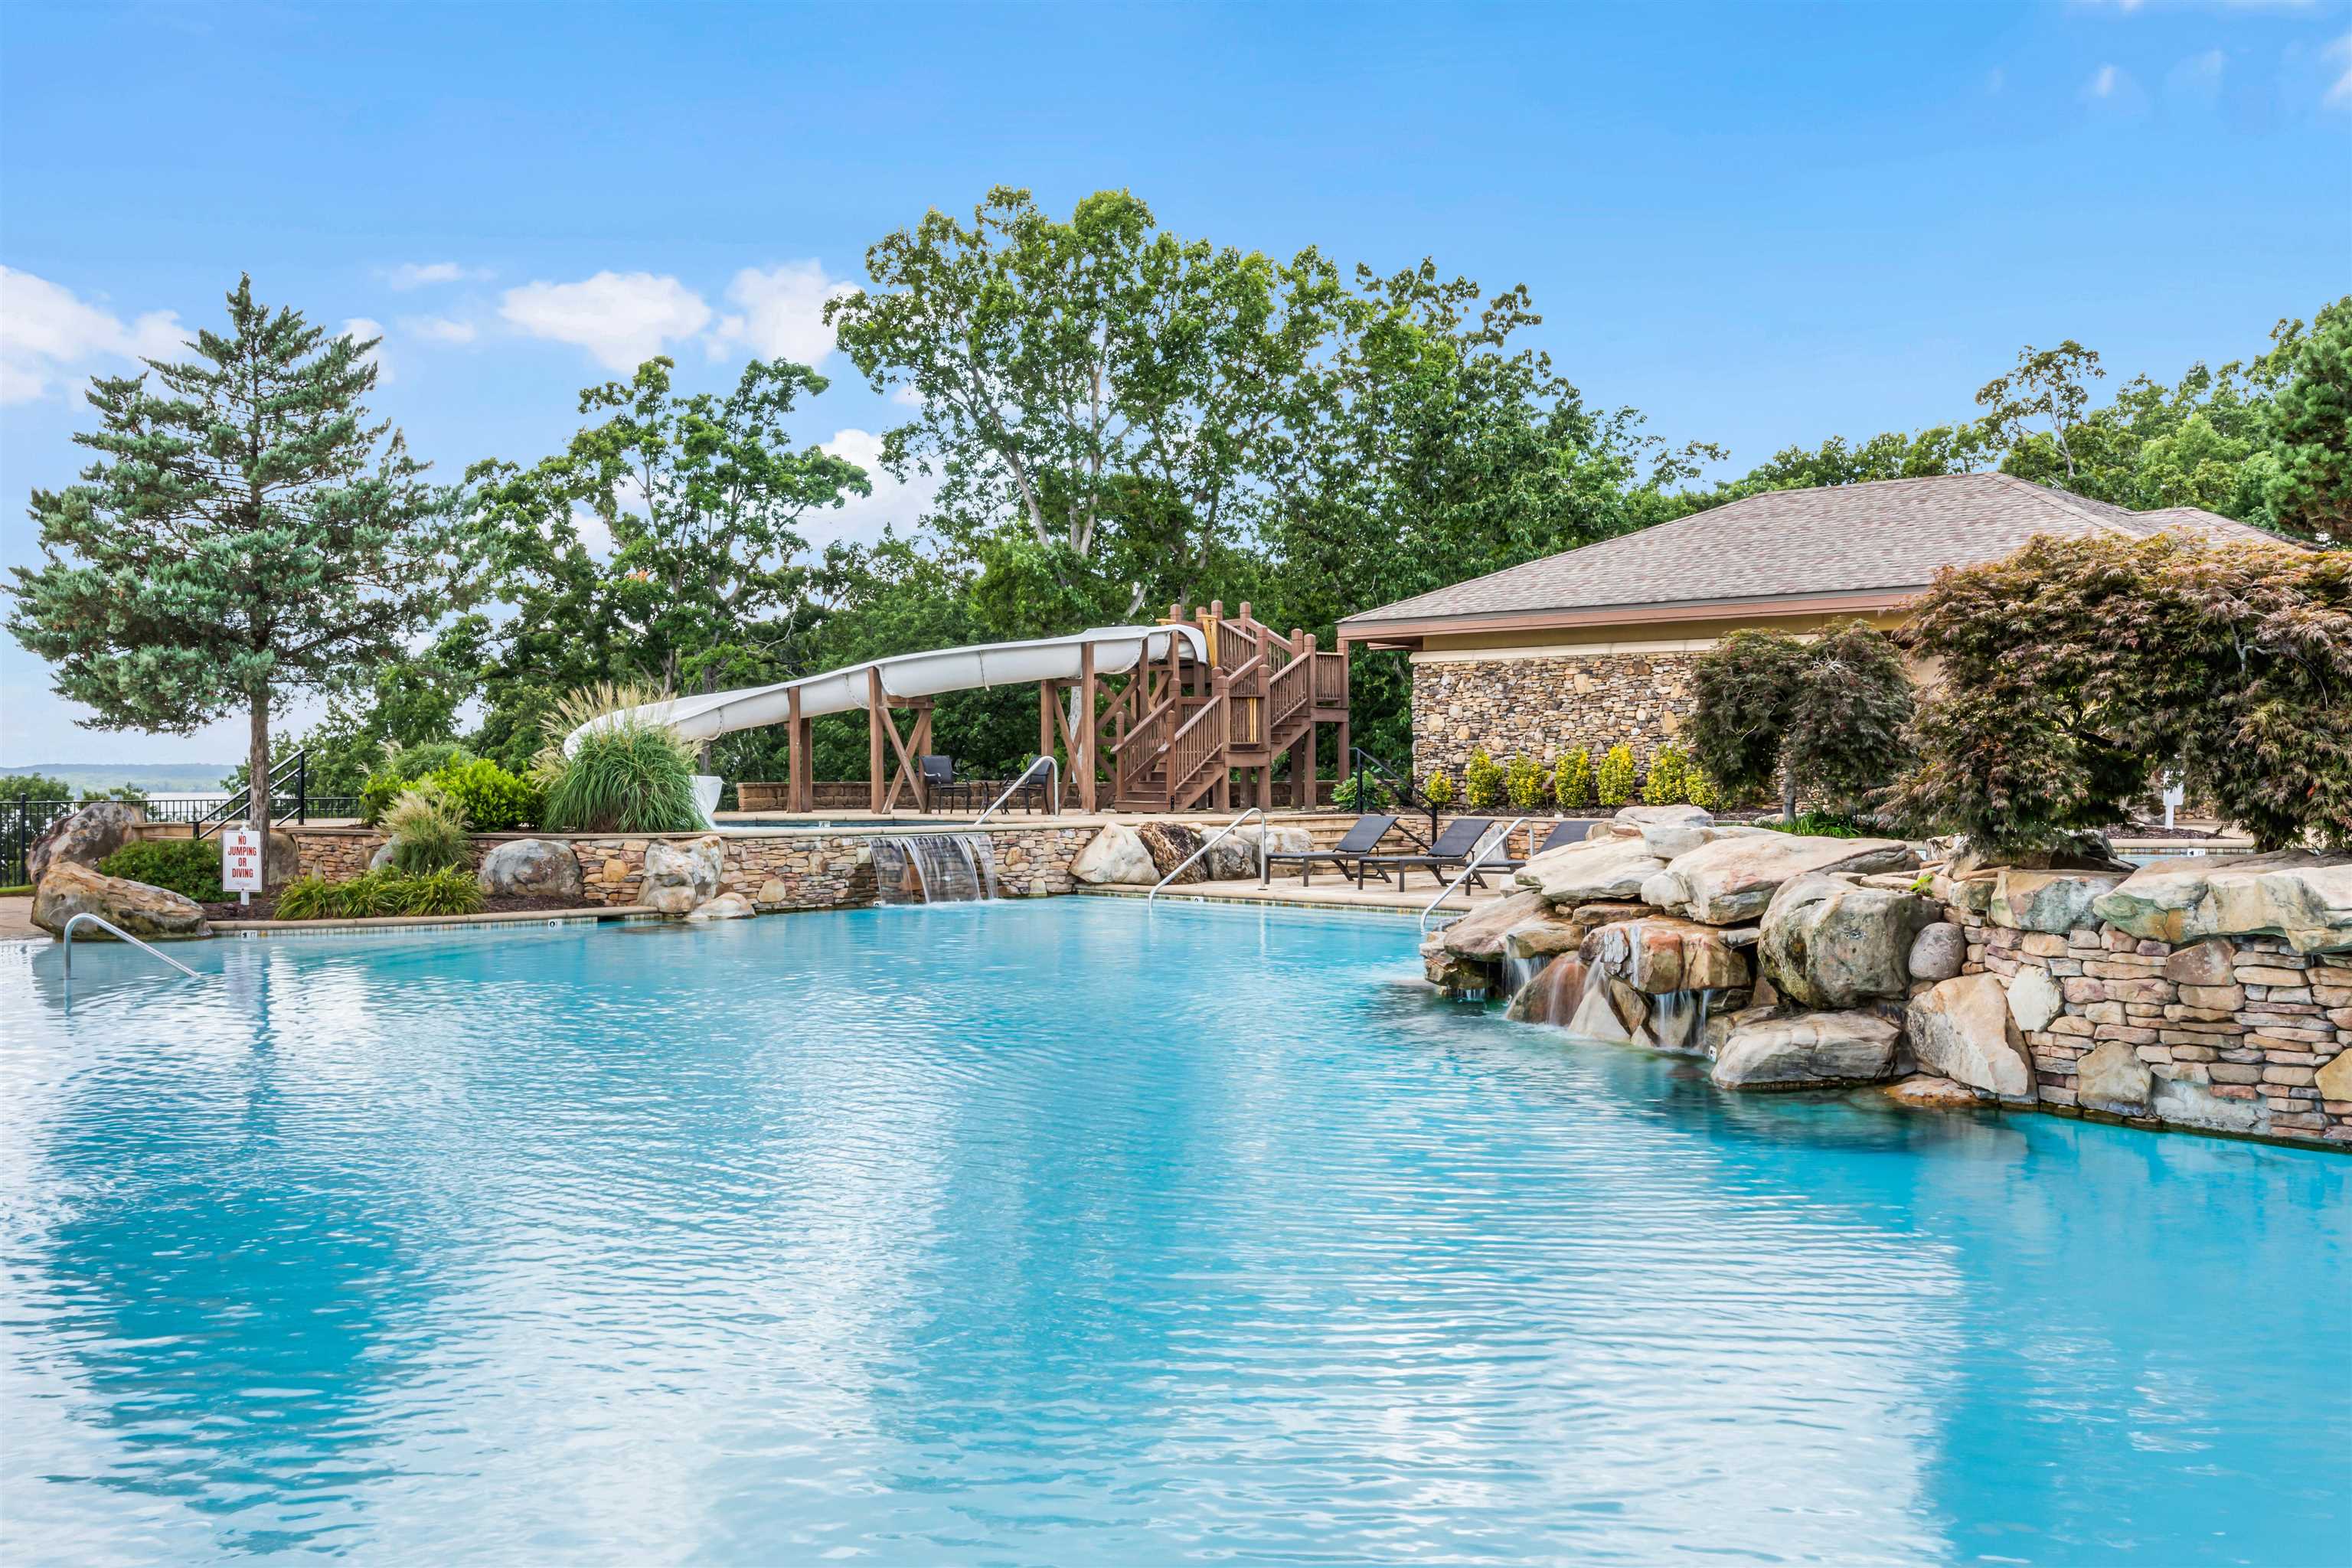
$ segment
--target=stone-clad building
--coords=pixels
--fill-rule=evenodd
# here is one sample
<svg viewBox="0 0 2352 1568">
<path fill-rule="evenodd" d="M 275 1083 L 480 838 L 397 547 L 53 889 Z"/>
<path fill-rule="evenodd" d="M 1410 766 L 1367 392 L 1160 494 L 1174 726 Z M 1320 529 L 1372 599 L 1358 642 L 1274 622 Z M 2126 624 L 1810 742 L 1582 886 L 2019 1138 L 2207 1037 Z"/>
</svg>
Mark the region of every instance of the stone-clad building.
<svg viewBox="0 0 2352 1568">
<path fill-rule="evenodd" d="M 1630 743 L 1643 767 L 1690 712 L 1693 659 L 1736 628 L 1769 627 L 1804 633 L 1862 617 L 1891 627 L 1938 569 L 1999 560 L 2038 534 L 2148 536 L 2175 531 L 2222 542 L 2276 542 L 2275 536 L 2196 508 L 2137 512 L 1988 472 L 1767 493 L 1380 607 L 1339 622 L 1339 645 L 1405 651 L 1412 665 L 1413 770 L 1421 777 L 1438 768 L 1455 775 L 1480 746 L 1499 761 L 1519 752 L 1546 763 L 1581 745 L 1599 754 L 1619 742 Z"/>
</svg>

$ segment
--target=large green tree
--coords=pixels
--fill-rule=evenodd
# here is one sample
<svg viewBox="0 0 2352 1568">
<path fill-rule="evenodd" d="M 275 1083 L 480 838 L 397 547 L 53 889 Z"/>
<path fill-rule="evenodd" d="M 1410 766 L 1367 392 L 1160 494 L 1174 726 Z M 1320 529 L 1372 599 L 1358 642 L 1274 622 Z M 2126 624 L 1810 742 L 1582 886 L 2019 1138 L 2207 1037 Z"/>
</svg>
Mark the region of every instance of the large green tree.
<svg viewBox="0 0 2352 1568">
<path fill-rule="evenodd" d="M 1688 475 L 1713 448 L 1666 449 L 1629 409 L 1596 410 L 1524 335 L 1541 322 L 1524 285 L 1493 294 L 1428 262 L 1387 276 L 1361 268 L 1342 307 L 1332 347 L 1302 374 L 1295 420 L 1274 471 L 1275 494 L 1263 535 L 1268 552 L 1261 594 L 1265 615 L 1330 637 L 1339 617 L 1633 529 L 1666 515 L 1663 487 Z M 1354 732 L 1364 749 L 1402 766 L 1409 757 L 1410 671 L 1395 654 L 1364 654 L 1350 669 Z"/>
<path fill-rule="evenodd" d="M 899 475 L 920 468 L 940 480 L 931 524 L 987 571 L 1005 636 L 1087 618 L 1129 618 L 1149 605 L 1223 592 L 1231 554 L 1250 536 L 1265 477 L 1292 437 L 1299 374 L 1327 340 L 1340 291 L 1334 269 L 1310 248 L 1286 264 L 1164 231 L 1145 204 L 1125 191 L 1104 191 L 1081 200 L 1066 222 L 1043 213 L 1025 190 L 996 187 L 964 223 L 936 210 L 868 249 L 869 288 L 827 305 L 842 349 L 876 388 L 912 398 L 920 413 L 886 437 L 884 465 Z"/>
<path fill-rule="evenodd" d="M 1778 788 L 1784 819 L 1794 816 L 1801 795 L 1849 814 L 1857 814 L 1894 778 L 1906 753 L 1903 731 L 1914 714 L 1913 691 L 1898 648 L 1886 635 L 1858 620 L 1812 639 L 1763 629 L 1737 631 L 1700 657 L 1693 668 L 1694 710 L 1687 728 L 1695 757 L 1709 777 L 1733 796 L 1743 797 Z"/>
<path fill-rule="evenodd" d="M 630 378 L 584 389 L 580 412 L 604 416 L 580 431 L 564 449 L 527 468 L 500 459 L 478 464 L 468 474 L 468 527 L 513 615 L 497 623 L 483 617 L 451 627 L 439 658 L 452 664 L 474 649 L 490 708 L 485 750 L 513 766 L 539 744 L 539 719 L 565 690 L 604 678 L 643 681 L 669 693 L 743 684 L 801 672 L 797 648 L 813 614 L 802 520 L 871 490 L 863 468 L 816 446 L 795 444 L 787 428 L 801 398 L 823 393 L 827 379 L 791 361 L 751 362 L 727 394 L 675 392 L 671 360 L 654 358 Z"/>
<path fill-rule="evenodd" d="M 75 438 L 100 455 L 74 486 L 31 499 L 44 559 L 37 568 L 15 567 L 10 631 L 54 666 L 57 691 L 94 710 L 93 727 L 184 733 L 240 710 L 248 716 L 248 769 L 268 776 L 272 717 L 294 694 L 401 651 L 404 640 L 472 592 L 450 551 L 449 503 L 387 422 L 371 423 L 362 402 L 379 378 L 370 342 L 330 335 L 292 310 L 266 308 L 244 278 L 227 298 L 228 331 L 199 331 L 192 362 L 149 361 L 142 374 L 97 380 L 88 395 L 100 426 Z"/>
</svg>

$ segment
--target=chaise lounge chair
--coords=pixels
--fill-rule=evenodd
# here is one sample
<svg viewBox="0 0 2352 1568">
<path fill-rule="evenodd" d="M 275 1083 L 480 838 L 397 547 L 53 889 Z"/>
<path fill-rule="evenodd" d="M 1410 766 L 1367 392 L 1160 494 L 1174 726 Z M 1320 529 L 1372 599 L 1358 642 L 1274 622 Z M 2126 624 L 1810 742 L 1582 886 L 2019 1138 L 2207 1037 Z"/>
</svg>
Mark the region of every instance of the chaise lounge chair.
<svg viewBox="0 0 2352 1568">
<path fill-rule="evenodd" d="M 1379 843 L 1400 820 L 1396 816 L 1370 815 L 1360 816 L 1340 841 L 1330 848 L 1300 852 L 1275 852 L 1265 856 L 1265 875 L 1269 879 L 1276 865 L 1296 864 L 1300 868 L 1302 887 L 1308 885 L 1314 863 L 1329 862 L 1344 878 L 1356 871 L 1358 864 L 1374 852 Z"/>
<path fill-rule="evenodd" d="M 1515 870 L 1526 865 L 1533 857 L 1585 841 L 1591 829 L 1607 819 L 1571 819 L 1556 822 L 1527 858 L 1511 858 L 1507 853 L 1489 858 L 1481 865 L 1482 871 L 1489 867 L 1507 870 Z"/>
<path fill-rule="evenodd" d="M 1412 855 L 1364 856 L 1357 861 L 1357 882 L 1360 890 L 1367 874 L 1385 875 L 1393 868 L 1398 890 L 1403 890 L 1407 871 L 1417 868 L 1431 870 L 1433 879 L 1441 880 L 1447 870 L 1466 868 L 1484 837 L 1497 826 L 1494 819 L 1482 817 L 1458 817 L 1447 825 L 1435 842 L 1424 853 Z M 1469 879 L 1477 886 L 1486 887 L 1484 873 L 1488 868 L 1503 870 L 1503 855 L 1498 852 L 1482 865 Z"/>
</svg>

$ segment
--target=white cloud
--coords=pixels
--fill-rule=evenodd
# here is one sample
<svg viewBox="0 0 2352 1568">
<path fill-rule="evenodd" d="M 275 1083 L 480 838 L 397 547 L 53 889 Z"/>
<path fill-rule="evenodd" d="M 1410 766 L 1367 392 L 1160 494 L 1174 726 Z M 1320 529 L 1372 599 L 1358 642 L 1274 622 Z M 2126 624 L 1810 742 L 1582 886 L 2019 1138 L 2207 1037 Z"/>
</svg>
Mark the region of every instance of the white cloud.
<svg viewBox="0 0 2352 1568">
<path fill-rule="evenodd" d="M 2341 72 L 2323 97 L 2323 102 L 2326 107 L 2352 109 L 2352 33 L 2347 33 L 2328 46 L 2324 57 L 2341 65 Z"/>
<path fill-rule="evenodd" d="M 71 378 L 73 372 L 97 359 L 176 358 L 184 348 L 186 333 L 173 311 L 149 311 L 127 325 L 110 313 L 77 297 L 71 290 L 29 273 L 0 265 L 0 405 L 36 400 Z"/>
<path fill-rule="evenodd" d="M 2081 92 L 2082 100 L 2104 113 L 2131 118 L 2143 114 L 2147 106 L 2147 97 L 2137 80 L 2128 71 L 2112 63 L 2102 65 L 2086 82 Z"/>
<path fill-rule="evenodd" d="M 713 313 L 701 297 L 670 276 L 604 271 L 582 281 L 560 284 L 538 281 L 504 292 L 499 314 L 525 334 L 582 346 L 608 369 L 626 371 L 661 352 L 666 340 L 693 336 L 708 325 Z"/>
<path fill-rule="evenodd" d="M 924 398 L 919 389 L 910 383 L 903 383 L 894 387 L 889 395 L 889 402 L 908 407 L 919 408 L 924 406 Z"/>
<path fill-rule="evenodd" d="M 2219 98 L 2228 58 L 2221 48 L 2211 48 L 2182 59 L 2167 74 L 2166 88 L 2169 96 L 2210 104 Z"/>
<path fill-rule="evenodd" d="M 462 281 L 485 279 L 490 276 L 488 268 L 467 268 L 453 260 L 431 263 L 404 263 L 387 269 L 384 275 L 388 285 L 396 291 L 406 291 L 420 288 Z"/>
<path fill-rule="evenodd" d="M 2119 68 L 2111 63 L 2099 68 L 2084 89 L 2086 96 L 2095 99 L 2109 99 L 2115 95 L 2123 78 Z"/>
<path fill-rule="evenodd" d="M 381 323 L 372 319 L 362 317 L 347 320 L 343 324 L 340 336 L 357 342 L 372 339 L 381 340 L 384 335 L 384 329 Z M 394 379 L 391 366 L 385 362 L 380 342 L 362 356 L 363 361 L 377 366 L 380 383 L 388 383 Z"/>
<path fill-rule="evenodd" d="M 904 482 L 894 478 L 881 467 L 882 436 L 858 428 L 846 428 L 819 445 L 822 450 L 864 468 L 874 490 L 870 497 L 849 496 L 842 507 L 803 513 L 799 530 L 816 552 L 834 541 L 870 544 L 879 540 L 886 526 L 896 524 L 903 533 L 930 507 L 939 488 L 938 476 L 917 473 Z"/>
<path fill-rule="evenodd" d="M 456 344 L 472 343 L 478 334 L 478 328 L 471 321 L 435 316 L 400 318 L 400 329 L 408 335 Z"/>
<path fill-rule="evenodd" d="M 738 311 L 722 318 L 709 344 L 714 357 L 737 345 L 747 345 L 761 358 L 782 358 L 814 365 L 835 349 L 835 336 L 822 316 L 827 300 L 857 291 L 855 284 L 827 278 L 819 261 L 789 262 L 765 270 L 746 268 L 736 274 L 725 295 Z"/>
</svg>

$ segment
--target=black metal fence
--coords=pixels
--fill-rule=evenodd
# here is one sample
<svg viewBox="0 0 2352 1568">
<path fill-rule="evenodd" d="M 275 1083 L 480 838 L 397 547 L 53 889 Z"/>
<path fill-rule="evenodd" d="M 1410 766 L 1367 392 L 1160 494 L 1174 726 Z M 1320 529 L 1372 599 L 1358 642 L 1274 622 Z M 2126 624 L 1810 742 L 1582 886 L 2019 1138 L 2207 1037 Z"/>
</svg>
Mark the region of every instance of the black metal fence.
<svg viewBox="0 0 2352 1568">
<path fill-rule="evenodd" d="M 27 882 L 29 851 L 51 825 L 88 802 L 0 795 L 0 887 L 16 887 Z M 153 795 L 130 802 L 140 806 L 148 821 L 189 826 L 207 835 L 226 822 L 243 821 L 247 799 L 242 792 L 225 800 L 219 795 Z M 273 795 L 270 820 L 279 824 L 357 818 L 362 814 L 361 798 L 355 795 L 324 795 L 281 792 Z"/>
</svg>

